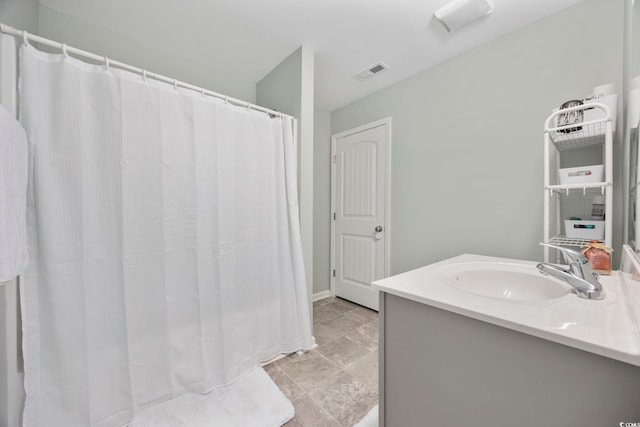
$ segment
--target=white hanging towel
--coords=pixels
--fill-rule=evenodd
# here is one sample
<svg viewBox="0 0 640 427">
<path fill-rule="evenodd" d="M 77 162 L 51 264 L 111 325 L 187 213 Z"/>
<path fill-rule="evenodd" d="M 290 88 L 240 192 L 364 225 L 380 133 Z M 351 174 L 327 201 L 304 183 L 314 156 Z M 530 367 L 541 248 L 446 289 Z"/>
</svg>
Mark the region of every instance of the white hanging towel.
<svg viewBox="0 0 640 427">
<path fill-rule="evenodd" d="M 26 132 L 7 109 L 0 105 L 0 284 L 21 274 L 26 266 L 27 260 L 26 231 L 26 202 L 28 167 L 28 149 Z"/>
</svg>

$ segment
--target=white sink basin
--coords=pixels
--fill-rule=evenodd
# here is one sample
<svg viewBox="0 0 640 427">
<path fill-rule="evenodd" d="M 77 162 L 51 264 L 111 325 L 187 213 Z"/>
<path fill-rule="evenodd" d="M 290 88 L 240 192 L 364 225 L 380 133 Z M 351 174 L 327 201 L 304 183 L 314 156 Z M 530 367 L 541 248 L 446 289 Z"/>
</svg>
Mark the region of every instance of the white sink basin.
<svg viewBox="0 0 640 427">
<path fill-rule="evenodd" d="M 540 274 L 534 265 L 514 264 L 495 262 L 469 262 L 449 265 L 442 267 L 440 272 L 448 285 L 460 290 L 473 294 L 493 298 L 515 301 L 541 301 L 554 299 L 562 297 L 570 293 L 568 286 L 556 279 Z"/>
</svg>

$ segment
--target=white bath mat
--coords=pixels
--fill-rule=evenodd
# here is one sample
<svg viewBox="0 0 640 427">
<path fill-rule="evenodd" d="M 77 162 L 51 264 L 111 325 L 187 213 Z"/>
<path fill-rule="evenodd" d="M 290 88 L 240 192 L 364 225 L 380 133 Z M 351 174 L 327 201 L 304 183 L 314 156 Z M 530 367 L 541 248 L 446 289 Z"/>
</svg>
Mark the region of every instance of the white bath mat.
<svg viewBox="0 0 640 427">
<path fill-rule="evenodd" d="M 294 416 L 294 407 L 262 368 L 256 368 L 242 376 L 231 385 L 214 391 L 206 395 L 194 394 L 188 394 L 145 410 L 139 414 L 129 423 L 129 427 L 244 427 L 248 426 L 263 427 L 280 427 Z"/>
<path fill-rule="evenodd" d="M 376 405 L 353 427 L 378 427 L 379 423 L 378 418 L 378 405 Z"/>
</svg>

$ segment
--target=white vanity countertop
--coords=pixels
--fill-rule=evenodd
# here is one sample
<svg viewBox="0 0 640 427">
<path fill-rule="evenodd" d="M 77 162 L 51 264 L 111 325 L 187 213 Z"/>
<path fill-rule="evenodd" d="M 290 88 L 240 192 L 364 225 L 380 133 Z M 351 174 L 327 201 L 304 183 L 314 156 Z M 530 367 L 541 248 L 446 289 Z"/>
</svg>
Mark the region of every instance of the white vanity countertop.
<svg viewBox="0 0 640 427">
<path fill-rule="evenodd" d="M 611 276 L 599 276 L 607 296 L 603 300 L 587 300 L 570 293 L 555 299 L 540 301 L 514 301 L 477 295 L 449 286 L 442 272 L 444 267 L 456 264 L 485 262 L 515 264 L 527 266 L 537 273 L 535 262 L 466 254 L 404 273 L 373 282 L 373 287 L 381 291 L 500 326 L 635 365 L 640 367 L 640 282 L 632 280 L 630 274 L 614 271 Z"/>
</svg>

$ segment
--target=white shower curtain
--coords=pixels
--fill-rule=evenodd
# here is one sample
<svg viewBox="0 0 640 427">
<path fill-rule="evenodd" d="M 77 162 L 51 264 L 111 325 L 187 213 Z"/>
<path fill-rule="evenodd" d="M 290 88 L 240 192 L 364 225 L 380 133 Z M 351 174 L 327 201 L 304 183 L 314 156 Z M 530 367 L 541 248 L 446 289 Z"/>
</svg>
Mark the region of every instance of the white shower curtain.
<svg viewBox="0 0 640 427">
<path fill-rule="evenodd" d="M 313 346 L 299 232 L 295 158 L 290 118 L 271 119 L 266 115 L 135 75 L 24 46 L 20 54 L 21 121 L 30 139 L 30 175 L 28 225 L 30 262 L 21 282 L 26 400 L 23 425 L 55 427 L 117 426 L 127 422 L 137 412 L 186 392 L 204 393 L 230 382 L 260 362 L 281 353 Z"/>
</svg>

